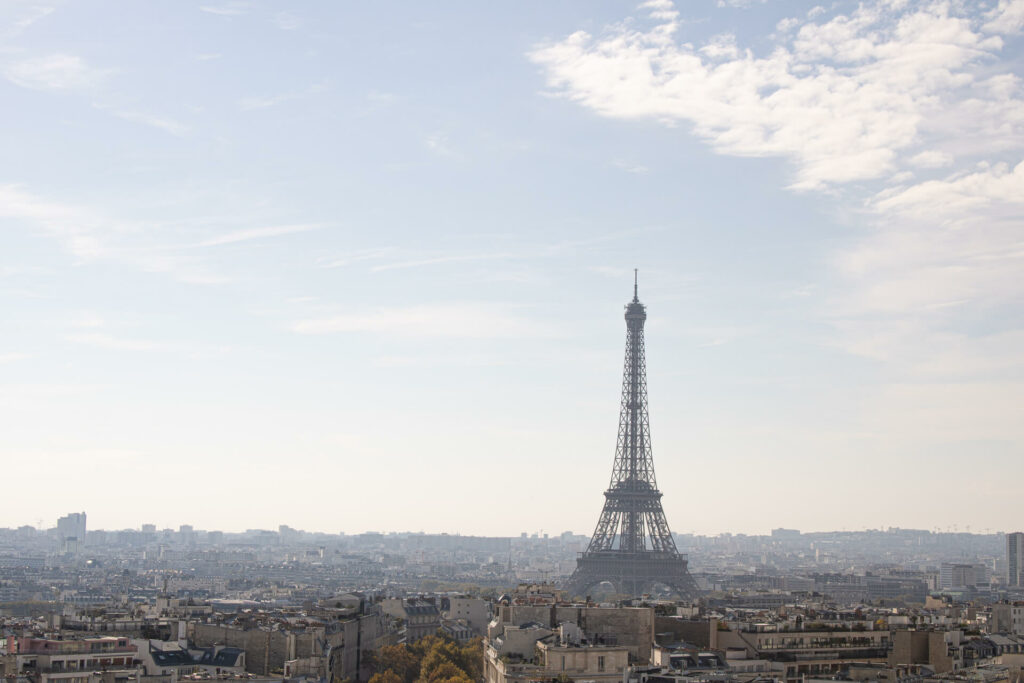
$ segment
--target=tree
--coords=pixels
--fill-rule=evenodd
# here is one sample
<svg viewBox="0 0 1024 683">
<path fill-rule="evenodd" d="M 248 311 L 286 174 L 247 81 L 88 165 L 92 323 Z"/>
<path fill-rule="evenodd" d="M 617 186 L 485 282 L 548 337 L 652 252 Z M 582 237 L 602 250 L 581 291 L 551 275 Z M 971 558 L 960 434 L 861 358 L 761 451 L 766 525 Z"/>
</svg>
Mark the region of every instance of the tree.
<svg viewBox="0 0 1024 683">
<path fill-rule="evenodd" d="M 394 674 L 400 679 L 400 683 L 413 683 L 419 673 L 421 656 L 405 645 L 383 646 L 378 654 L 376 664 L 377 671 L 381 673 L 389 671 Z"/>
<path fill-rule="evenodd" d="M 419 680 L 423 683 L 473 683 L 473 681 L 466 673 L 453 663 L 445 659 L 438 659 L 433 667 L 424 666 L 421 670 L 421 674 Z M 426 659 L 423 663 L 427 664 Z"/>
<path fill-rule="evenodd" d="M 469 682 L 479 681 L 483 674 L 483 653 L 481 640 L 476 638 L 463 646 L 442 633 L 434 636 L 429 636 L 413 644 L 412 650 L 421 656 L 419 680 L 434 683 L 456 678 L 449 664 L 458 669 Z M 462 681 L 452 680 L 451 683 L 466 683 Z"/>
<path fill-rule="evenodd" d="M 369 683 L 403 683 L 401 678 L 397 674 L 390 670 L 385 671 L 380 673 L 376 673 L 369 679 Z"/>
</svg>

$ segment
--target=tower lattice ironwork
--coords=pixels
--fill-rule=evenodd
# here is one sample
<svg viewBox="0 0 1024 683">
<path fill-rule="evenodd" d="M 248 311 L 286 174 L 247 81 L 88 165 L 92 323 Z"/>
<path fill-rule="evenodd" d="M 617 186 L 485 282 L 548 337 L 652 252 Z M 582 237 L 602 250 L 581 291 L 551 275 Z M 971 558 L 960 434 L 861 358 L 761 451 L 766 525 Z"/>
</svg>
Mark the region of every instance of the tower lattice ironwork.
<svg viewBox="0 0 1024 683">
<path fill-rule="evenodd" d="M 575 595 L 583 595 L 587 589 L 599 583 L 610 582 L 619 593 L 635 595 L 650 591 L 655 584 L 662 584 L 685 597 L 694 597 L 700 592 L 687 567 L 687 559 L 677 549 L 664 513 L 654 471 L 649 425 L 644 337 L 646 308 L 639 300 L 635 278 L 633 300 L 626 305 L 625 316 L 627 331 L 619 427 L 613 470 L 602 513 L 588 547 L 578 558 L 576 569 L 566 586 Z"/>
</svg>

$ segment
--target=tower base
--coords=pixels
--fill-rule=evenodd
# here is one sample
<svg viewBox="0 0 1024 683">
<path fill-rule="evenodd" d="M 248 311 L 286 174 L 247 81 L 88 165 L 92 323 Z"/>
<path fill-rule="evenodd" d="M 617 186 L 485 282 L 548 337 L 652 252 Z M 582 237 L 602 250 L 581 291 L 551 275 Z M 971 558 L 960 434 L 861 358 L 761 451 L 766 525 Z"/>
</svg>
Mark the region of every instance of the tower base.
<svg viewBox="0 0 1024 683">
<path fill-rule="evenodd" d="M 602 582 L 610 582 L 614 587 L 616 592 L 637 597 L 645 593 L 649 593 L 656 584 L 663 584 L 684 598 L 696 598 L 701 592 L 687 568 L 687 559 L 679 554 L 647 551 L 634 553 L 616 551 L 588 552 L 581 554 L 577 561 L 577 568 L 568 581 L 566 586 L 571 595 L 585 595 L 587 590 Z"/>
</svg>

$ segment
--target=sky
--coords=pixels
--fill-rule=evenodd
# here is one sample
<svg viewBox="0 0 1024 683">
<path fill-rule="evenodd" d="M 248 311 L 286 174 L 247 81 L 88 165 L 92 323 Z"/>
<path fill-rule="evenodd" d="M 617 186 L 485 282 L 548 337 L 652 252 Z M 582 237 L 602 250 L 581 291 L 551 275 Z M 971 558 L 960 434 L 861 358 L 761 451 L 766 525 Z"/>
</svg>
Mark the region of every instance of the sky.
<svg viewBox="0 0 1024 683">
<path fill-rule="evenodd" d="M 614 456 L 627 303 L 635 267 L 648 316 L 646 342 L 654 462 L 669 524 L 676 533 L 766 533 L 777 526 L 816 531 L 891 527 L 1009 532 L 1024 526 L 1019 488 L 1024 472 L 1024 0 L 811 2 L 758 0 L 445 2 L 9 2 L 0 6 L 0 526 L 51 526 L 65 512 L 86 510 L 90 528 L 193 525 L 198 529 L 296 528 L 328 532 L 415 531 L 492 535 L 593 531 Z"/>
</svg>

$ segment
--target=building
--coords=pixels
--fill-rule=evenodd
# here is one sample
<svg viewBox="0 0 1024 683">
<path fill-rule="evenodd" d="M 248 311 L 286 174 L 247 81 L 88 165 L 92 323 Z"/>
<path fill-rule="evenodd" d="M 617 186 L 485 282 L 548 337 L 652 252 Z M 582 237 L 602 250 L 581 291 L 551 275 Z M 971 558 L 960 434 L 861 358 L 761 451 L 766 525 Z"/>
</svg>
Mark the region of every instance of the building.
<svg viewBox="0 0 1024 683">
<path fill-rule="evenodd" d="M 990 631 L 994 633 L 1007 633 L 1017 635 L 1024 635 L 1024 602 L 1020 601 L 998 603 L 992 606 L 992 619 Z"/>
<path fill-rule="evenodd" d="M 381 606 L 384 613 L 401 620 L 404 633 L 405 642 L 411 643 L 431 635 L 436 635 L 441 626 L 441 614 L 433 600 L 410 598 L 404 599 L 390 598 L 382 601 Z"/>
<path fill-rule="evenodd" d="M 442 615 L 446 620 L 454 622 L 464 622 L 474 635 L 481 636 L 485 635 L 491 618 L 490 602 L 481 598 L 461 597 L 444 597 L 442 601 Z"/>
<path fill-rule="evenodd" d="M 1009 586 L 1016 587 L 1024 587 L 1024 533 L 1020 532 L 1008 533 L 1006 537 L 1007 545 L 1007 582 Z"/>
<path fill-rule="evenodd" d="M 893 632 L 891 651 L 887 661 L 890 666 L 919 664 L 926 665 L 938 674 L 947 673 L 962 667 L 962 662 L 958 661 L 960 632 L 902 630 Z"/>
<path fill-rule="evenodd" d="M 357 613 L 338 619 L 328 627 L 326 637 L 328 648 L 326 655 L 328 680 L 367 680 L 372 673 L 366 658 L 365 653 L 379 651 L 382 645 L 391 643 L 391 634 L 385 627 L 384 614 L 378 605 L 368 605 L 362 602 Z"/>
<path fill-rule="evenodd" d="M 944 562 L 940 565 L 939 582 L 939 589 L 960 589 L 973 587 L 988 586 L 990 582 L 990 569 L 982 564 L 965 564 Z"/>
<path fill-rule="evenodd" d="M 443 619 L 442 621 L 441 632 L 448 637 L 460 643 L 465 643 L 470 641 L 477 636 L 463 621 L 454 621 Z"/>
<path fill-rule="evenodd" d="M 245 673 L 245 654 L 242 649 L 222 646 L 215 646 L 203 649 L 188 649 L 173 641 L 135 640 L 135 644 L 138 648 L 138 659 L 146 677 L 160 677 L 172 683 L 185 677 L 204 672 L 217 677 L 227 674 L 241 675 Z"/>
<path fill-rule="evenodd" d="M 778 624 L 727 622 L 712 618 L 703 620 L 657 619 L 658 635 L 688 642 L 705 651 L 725 651 L 730 672 L 755 673 L 767 662 L 771 662 L 773 672 L 789 683 L 802 683 L 805 678 L 835 675 L 847 669 L 852 662 L 885 663 L 890 649 L 890 630 L 870 630 L 866 627 L 804 630 Z"/>
<path fill-rule="evenodd" d="M 86 540 L 86 512 L 71 513 L 57 520 L 57 532 L 61 545 L 61 552 L 74 555 L 79 554 Z"/>
<path fill-rule="evenodd" d="M 790 541 L 799 540 L 801 536 L 800 530 L 781 528 L 776 528 L 771 531 L 771 536 L 772 540 L 781 540 Z"/>
<path fill-rule="evenodd" d="M 137 646 L 126 637 L 92 637 L 76 639 L 62 639 L 8 636 L 5 648 L 7 654 L 4 668 L 19 677 L 29 678 L 35 683 L 119 683 L 138 682 L 141 670 Z"/>
<path fill-rule="evenodd" d="M 311 656 L 324 656 L 326 629 L 311 627 L 281 628 L 281 624 L 267 625 L 241 624 L 235 625 L 188 622 L 188 636 L 192 645 L 200 649 L 222 646 L 239 649 L 245 652 L 243 663 L 245 672 L 263 676 L 282 670 L 286 661 Z"/>
<path fill-rule="evenodd" d="M 654 609 L 649 607 L 590 607 L 578 605 L 499 605 L 495 618 L 488 627 L 488 639 L 492 640 L 503 635 L 507 626 L 522 628 L 533 626 L 544 628 L 553 633 L 559 630 L 567 622 L 577 625 L 581 631 L 580 641 L 592 644 L 611 645 L 627 648 L 632 662 L 645 663 L 649 661 L 654 640 Z"/>
<path fill-rule="evenodd" d="M 484 663 L 484 683 L 523 683 L 567 677 L 571 679 L 611 683 L 622 680 L 631 660 L 630 649 L 624 646 L 591 641 L 577 623 L 566 621 L 553 630 L 536 623 L 517 625 L 506 623 L 498 626 L 493 622 L 489 630 L 495 634 L 485 642 Z"/>
</svg>

